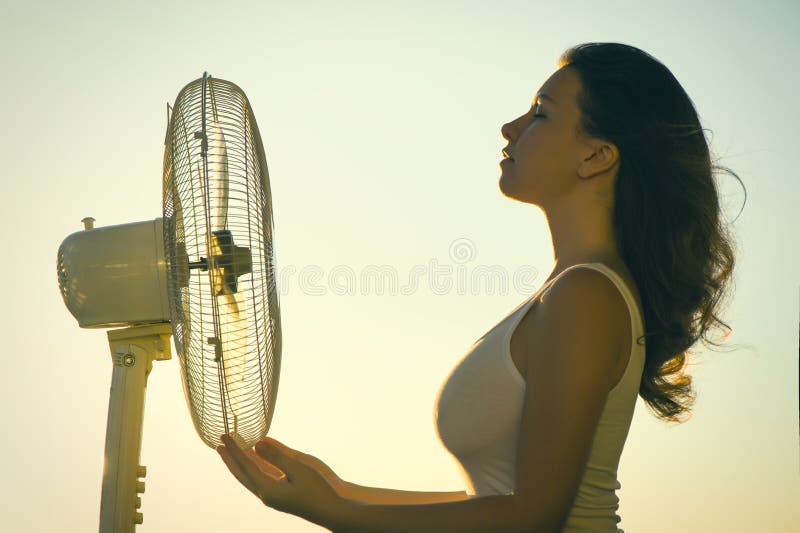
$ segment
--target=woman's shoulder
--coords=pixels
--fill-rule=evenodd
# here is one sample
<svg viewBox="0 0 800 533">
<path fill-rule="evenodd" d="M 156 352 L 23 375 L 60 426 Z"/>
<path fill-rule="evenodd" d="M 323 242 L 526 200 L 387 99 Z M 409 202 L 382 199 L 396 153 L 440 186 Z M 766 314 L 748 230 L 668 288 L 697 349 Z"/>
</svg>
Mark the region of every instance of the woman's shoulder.
<svg viewBox="0 0 800 533">
<path fill-rule="evenodd" d="M 528 356 L 528 369 L 548 376 L 559 375 L 578 375 L 574 372 L 588 372 L 585 376 L 594 376 L 591 380 L 602 384 L 606 391 L 612 387 L 615 382 L 620 355 L 626 347 L 629 316 L 627 304 L 617 286 L 606 274 L 591 268 L 570 268 L 557 276 L 536 304 L 537 310 L 523 326 L 523 340 Z"/>
<path fill-rule="evenodd" d="M 588 280 L 596 279 L 596 283 L 610 287 L 615 284 L 607 274 L 609 270 L 621 279 L 625 287 L 637 302 L 641 300 L 637 285 L 631 272 L 623 260 L 617 257 L 598 257 L 598 258 L 577 263 L 564 268 L 560 273 L 553 275 L 544 283 L 548 285 L 540 296 L 540 300 L 544 300 L 545 296 L 550 293 L 558 281 L 563 286 L 565 276 L 569 276 L 571 280 L 580 279 L 584 283 L 592 283 Z M 601 281 L 604 276 L 608 282 Z"/>
<path fill-rule="evenodd" d="M 562 272 L 553 279 L 539 297 L 536 305 L 538 309 L 528 328 L 530 336 L 538 336 L 563 337 L 569 335 L 598 335 L 598 329 L 605 329 L 604 336 L 613 335 L 616 344 L 621 344 L 625 337 L 624 333 L 629 320 L 628 305 L 620 289 L 607 273 L 595 268 L 579 268 L 580 265 L 575 265 Z M 630 282 L 621 273 L 620 277 L 627 286 Z"/>
</svg>

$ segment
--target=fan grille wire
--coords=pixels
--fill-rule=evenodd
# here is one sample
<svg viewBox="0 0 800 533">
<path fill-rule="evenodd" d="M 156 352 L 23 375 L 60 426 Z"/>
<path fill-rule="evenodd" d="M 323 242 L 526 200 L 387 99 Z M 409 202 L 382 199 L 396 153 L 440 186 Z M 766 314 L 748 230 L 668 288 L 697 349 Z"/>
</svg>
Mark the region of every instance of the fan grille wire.
<svg viewBox="0 0 800 533">
<path fill-rule="evenodd" d="M 281 333 L 273 239 L 274 232 L 268 170 L 259 131 L 250 104 L 242 90 L 232 82 L 204 76 L 188 84 L 180 92 L 173 107 L 165 144 L 163 193 L 164 236 L 169 299 L 175 345 L 180 362 L 184 392 L 196 430 L 207 446 L 217 447 L 221 433 L 236 434 L 243 445 L 251 446 L 267 433 L 273 416 L 279 381 L 281 356 Z M 220 304 L 208 273 L 189 269 L 187 264 L 205 258 L 212 263 L 208 220 L 231 232 L 235 246 L 249 248 L 252 261 L 251 272 L 239 276 L 237 292 Z M 210 339 L 220 339 L 222 359 L 218 358 Z M 207 147 L 204 161 L 202 139 L 204 117 Z M 219 201 L 227 193 L 227 203 Z"/>
</svg>

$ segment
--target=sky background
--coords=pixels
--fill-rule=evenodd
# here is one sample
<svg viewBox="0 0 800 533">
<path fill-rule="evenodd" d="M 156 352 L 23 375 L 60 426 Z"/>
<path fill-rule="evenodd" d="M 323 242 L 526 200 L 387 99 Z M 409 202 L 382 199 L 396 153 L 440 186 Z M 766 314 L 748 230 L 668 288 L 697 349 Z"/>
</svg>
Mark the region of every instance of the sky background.
<svg viewBox="0 0 800 533">
<path fill-rule="evenodd" d="M 282 278 L 283 360 L 278 398 L 270 434 L 289 445 L 322 458 L 342 477 L 358 484 L 424 491 L 464 490 L 455 461 L 438 440 L 433 427 L 433 402 L 440 384 L 470 345 L 542 283 L 554 265 L 548 229 L 540 209 L 504 198 L 498 188 L 502 124 L 524 112 L 565 48 L 586 41 L 616 41 L 640 47 L 667 65 L 691 97 L 711 137 L 713 153 L 741 176 L 747 188 L 747 205 L 733 226 L 739 249 L 734 298 L 722 317 L 734 328 L 729 341 L 740 347 L 730 353 L 702 350 L 691 370 L 698 395 L 693 418 L 673 427 L 656 420 L 639 398 L 619 470 L 621 527 L 630 532 L 787 531 L 800 522 L 800 434 L 798 430 L 798 331 L 800 292 L 797 203 L 800 191 L 794 160 L 799 143 L 797 102 L 800 8 L 796 2 L 598 2 L 480 1 L 296 1 L 290 2 L 136 2 L 4 3 L 0 26 L 2 188 L 6 212 L 2 268 L 7 305 L 0 308 L 5 339 L 0 407 L 4 429 L 0 457 L 0 530 L 83 532 L 97 529 L 111 365 L 104 331 L 80 329 L 61 301 L 56 278 L 56 252 L 61 241 L 91 215 L 99 227 L 161 217 L 161 171 L 167 102 L 204 71 L 240 85 L 251 101 L 266 150 L 274 204 L 276 262 L 280 273 L 314 268 L 324 273 L 314 289 L 295 274 Z M 319 526 L 265 507 L 236 481 L 216 454 L 195 434 L 183 395 L 177 359 L 156 363 L 148 382 L 141 463 L 148 466 L 142 531 L 320 531 Z M 533 273 L 527 285 L 436 289 L 423 283 L 409 293 L 359 285 L 351 294 L 336 294 L 324 277 L 339 265 L 361 272 L 370 265 L 390 265 L 403 283 L 414 266 L 434 264 L 471 271 L 482 265 Z M 727 221 L 740 211 L 744 193 L 736 180 L 723 175 L 720 184 Z"/>
</svg>

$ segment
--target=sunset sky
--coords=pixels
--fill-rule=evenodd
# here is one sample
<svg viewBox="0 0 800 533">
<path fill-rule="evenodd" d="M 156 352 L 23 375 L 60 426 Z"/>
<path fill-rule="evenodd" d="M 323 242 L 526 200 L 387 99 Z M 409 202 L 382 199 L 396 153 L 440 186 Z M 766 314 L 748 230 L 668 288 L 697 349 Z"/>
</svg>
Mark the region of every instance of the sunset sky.
<svg viewBox="0 0 800 533">
<path fill-rule="evenodd" d="M 433 403 L 440 384 L 472 343 L 543 283 L 554 264 L 547 224 L 539 208 L 507 199 L 498 188 L 502 124 L 525 112 L 564 48 L 587 41 L 616 41 L 640 47 L 666 64 L 687 91 L 711 135 L 713 153 L 743 178 L 747 202 L 732 228 L 739 250 L 733 297 L 722 318 L 733 327 L 728 353 L 701 348 L 690 369 L 697 392 L 694 417 L 678 427 L 657 421 L 640 398 L 619 468 L 620 526 L 627 532 L 789 531 L 800 519 L 800 433 L 798 429 L 798 368 L 800 181 L 794 159 L 799 147 L 797 99 L 800 8 L 796 2 L 514 1 L 310 1 L 198 2 L 18 2 L 4 7 L 0 25 L 2 191 L 6 211 L 2 268 L 6 305 L 1 308 L 4 337 L 0 407 L 4 427 L 0 458 L 0 530 L 12 532 L 85 532 L 97 529 L 111 365 L 105 331 L 80 329 L 59 296 L 55 256 L 60 243 L 90 215 L 99 227 L 161 217 L 161 172 L 167 103 L 204 71 L 240 85 L 249 98 L 262 133 L 271 179 L 283 330 L 281 381 L 270 436 L 326 461 L 342 477 L 358 484 L 421 491 L 464 490 L 455 461 L 439 441 L 433 428 Z M 236 481 L 216 454 L 195 433 L 183 395 L 177 358 L 155 364 L 147 388 L 141 464 L 148 466 L 141 532 L 209 531 L 312 533 L 321 527 L 265 507 Z M 452 268 L 454 284 L 441 288 L 422 281 L 411 290 L 361 286 L 343 295 L 331 280 L 330 272 L 384 267 L 396 272 L 402 286 L 418 266 Z M 494 266 L 508 275 L 506 288 L 455 282 L 456 274 Z M 723 174 L 720 184 L 726 220 L 736 218 L 745 196 L 738 182 Z M 511 280 L 519 272 L 530 274 L 525 284 Z"/>
</svg>

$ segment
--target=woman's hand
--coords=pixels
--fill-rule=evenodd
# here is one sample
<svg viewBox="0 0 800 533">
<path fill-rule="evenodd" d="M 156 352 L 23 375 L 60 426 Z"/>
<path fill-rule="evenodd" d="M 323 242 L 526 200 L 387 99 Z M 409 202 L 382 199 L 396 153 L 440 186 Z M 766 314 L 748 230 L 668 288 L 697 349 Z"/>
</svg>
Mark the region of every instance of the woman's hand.
<svg viewBox="0 0 800 533">
<path fill-rule="evenodd" d="M 280 511 L 295 515 L 324 526 L 332 524 L 342 511 L 344 506 L 344 499 L 339 494 L 345 483 L 325 463 L 313 456 L 297 451 L 267 436 L 256 444 L 253 450 L 242 450 L 228 435 L 222 435 L 223 445 L 216 448 L 228 468 L 240 482 L 266 505 Z"/>
<path fill-rule="evenodd" d="M 286 445 L 273 438 L 268 437 L 264 437 L 263 441 L 270 443 L 277 447 L 282 453 L 294 457 L 295 459 L 304 463 L 318 472 L 334 489 L 340 497 L 346 497 L 348 483 L 342 479 L 324 462 L 320 459 L 312 455 L 301 452 Z"/>
</svg>

